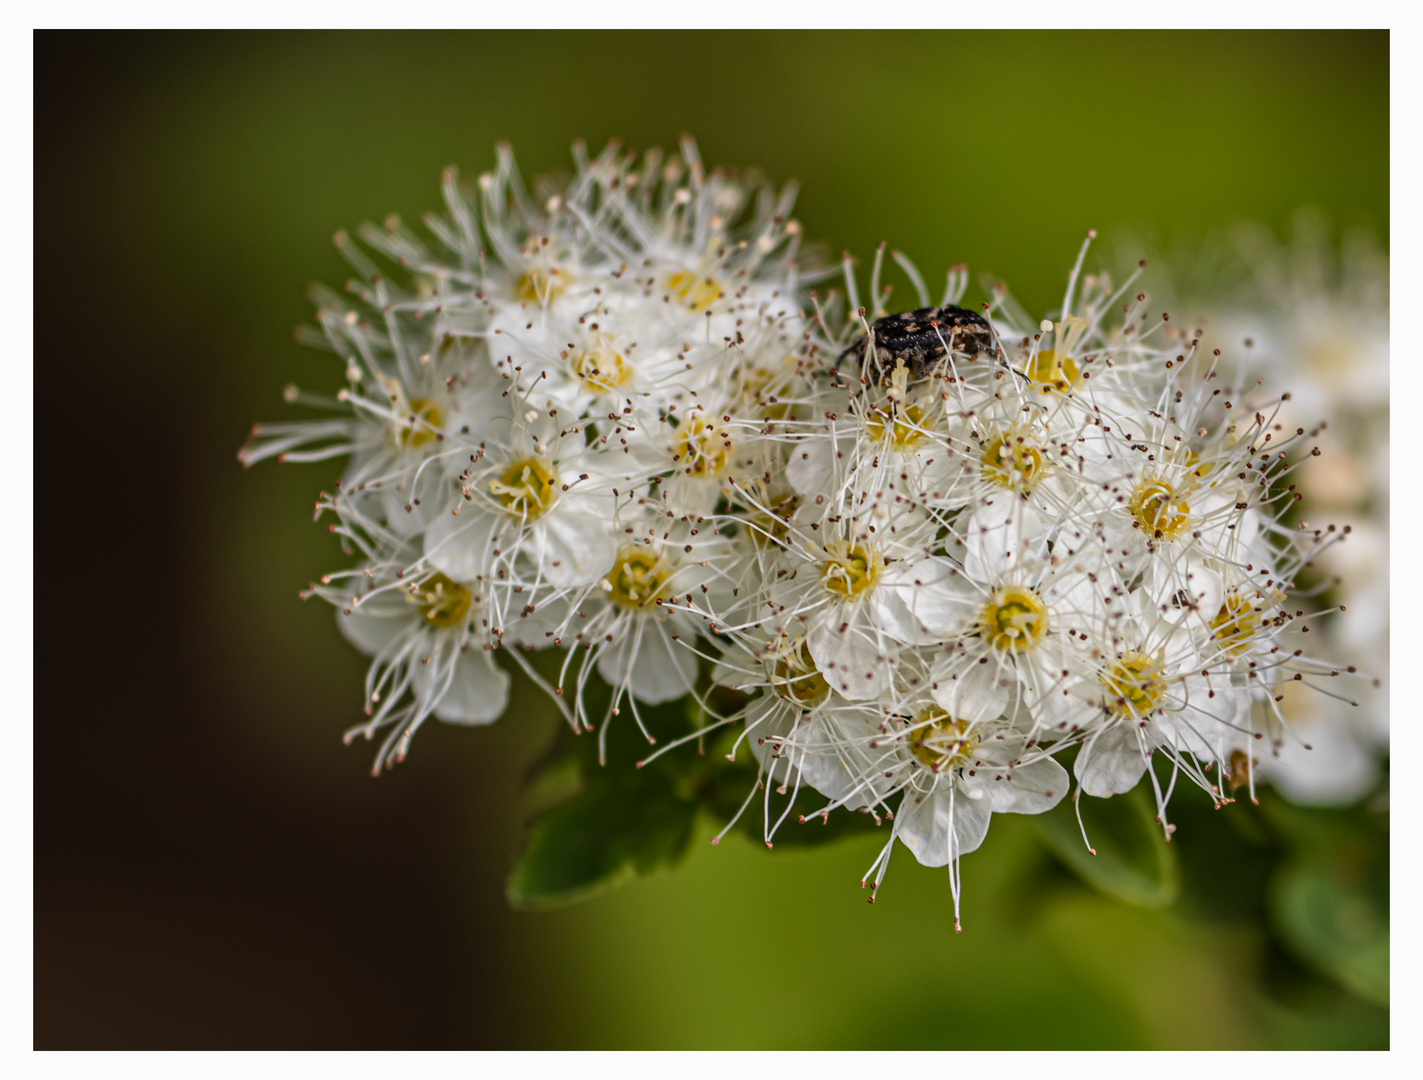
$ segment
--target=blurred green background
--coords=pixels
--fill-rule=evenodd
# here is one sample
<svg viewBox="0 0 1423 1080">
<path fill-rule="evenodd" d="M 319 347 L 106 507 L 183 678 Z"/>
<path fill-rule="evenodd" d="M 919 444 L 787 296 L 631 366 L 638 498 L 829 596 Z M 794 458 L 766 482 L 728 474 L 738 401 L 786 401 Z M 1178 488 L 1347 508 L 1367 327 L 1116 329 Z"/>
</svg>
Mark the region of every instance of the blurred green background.
<svg viewBox="0 0 1423 1080">
<path fill-rule="evenodd" d="M 1387 1046 L 1388 1013 L 1304 969 L 1264 934 L 1260 912 L 1230 899 L 1260 888 L 1210 868 L 1210 825 L 1177 836 L 1188 867 L 1194 842 L 1203 882 L 1163 911 L 1126 907 L 1092 892 L 1052 861 L 1024 819 L 997 818 L 985 849 L 965 859 L 964 934 L 954 936 L 947 876 L 898 857 L 874 907 L 857 886 L 877 839 L 771 854 L 740 840 L 696 845 L 684 866 L 553 914 L 513 913 L 502 895 L 530 807 L 523 774 L 556 732 L 553 715 L 528 692 L 489 730 L 426 727 L 400 770 L 372 781 L 370 746 L 342 747 L 339 734 L 359 717 L 362 659 L 339 636 L 329 609 L 297 601 L 297 589 L 342 558 L 324 528 L 310 524 L 311 499 L 339 473 L 330 464 L 240 470 L 234 455 L 254 419 L 284 419 L 283 385 L 334 386 L 330 357 L 292 343 L 308 282 L 346 280 L 330 234 L 396 210 L 411 220 L 437 206 L 440 168 L 488 169 L 497 139 L 513 143 L 525 175 L 568 169 L 573 139 L 672 148 L 683 130 L 697 135 L 704 159 L 803 181 L 797 212 L 809 236 L 868 257 L 881 238 L 909 253 L 935 283 L 951 261 L 1004 276 L 1032 311 L 1053 307 L 1084 231 L 1126 229 L 1152 247 L 1246 217 L 1282 229 L 1301 204 L 1388 236 L 1387 33 L 468 33 L 36 35 L 36 373 L 38 613 L 36 748 L 35 1037 L 38 1046 L 1067 1047 Z"/>
</svg>

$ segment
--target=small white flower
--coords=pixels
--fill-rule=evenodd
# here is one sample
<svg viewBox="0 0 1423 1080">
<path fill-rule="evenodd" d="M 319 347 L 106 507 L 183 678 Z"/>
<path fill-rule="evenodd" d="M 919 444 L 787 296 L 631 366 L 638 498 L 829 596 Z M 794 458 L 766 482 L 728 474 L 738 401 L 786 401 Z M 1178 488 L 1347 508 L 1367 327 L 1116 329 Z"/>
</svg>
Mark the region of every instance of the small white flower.
<svg viewBox="0 0 1423 1080">
<path fill-rule="evenodd" d="M 348 740 L 358 733 L 369 739 L 382 728 L 391 728 L 377 756 L 375 771 L 402 760 L 413 735 L 430 715 L 449 723 L 484 724 L 500 717 L 508 700 L 509 676 L 494 665 L 482 624 L 484 600 L 477 587 L 459 583 L 436 571 L 411 580 L 353 575 L 349 580 L 366 588 L 344 594 L 324 586 L 319 591 L 342 605 L 337 622 L 346 638 L 374 659 L 366 683 L 366 711 L 371 719 L 348 732 Z"/>
</svg>

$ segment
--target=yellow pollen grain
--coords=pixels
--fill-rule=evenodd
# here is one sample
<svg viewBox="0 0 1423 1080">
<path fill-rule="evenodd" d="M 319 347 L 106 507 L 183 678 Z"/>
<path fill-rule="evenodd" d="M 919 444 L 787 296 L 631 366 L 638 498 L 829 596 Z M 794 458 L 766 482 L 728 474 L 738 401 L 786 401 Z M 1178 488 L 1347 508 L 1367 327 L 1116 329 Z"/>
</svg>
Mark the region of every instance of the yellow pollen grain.
<svg viewBox="0 0 1423 1080">
<path fill-rule="evenodd" d="M 510 464 L 498 480 L 490 480 L 490 490 L 499 497 L 504 510 L 513 516 L 526 520 L 537 519 L 550 509 L 558 499 L 557 477 L 547 462 L 536 458 L 530 458 Z"/>
<path fill-rule="evenodd" d="M 665 287 L 674 295 L 687 302 L 689 307 L 698 313 L 703 312 L 713 304 L 722 294 L 723 290 L 716 280 L 709 277 L 702 277 L 689 271 L 677 271 L 668 276 Z"/>
<path fill-rule="evenodd" d="M 408 404 L 408 412 L 398 415 L 396 422 L 396 440 L 399 446 L 417 448 L 427 444 L 436 438 L 437 432 L 444 422 L 442 410 L 431 400 L 420 398 L 411 398 Z"/>
<path fill-rule="evenodd" d="M 1220 609 L 1210 621 L 1211 636 L 1229 655 L 1239 656 L 1248 649 L 1255 633 L 1262 625 L 1263 621 L 1260 610 L 1249 597 L 1234 589 L 1226 595 Z"/>
<path fill-rule="evenodd" d="M 770 500 L 765 511 L 758 510 L 747 518 L 747 530 L 754 544 L 763 549 L 773 546 L 784 547 L 789 531 L 789 522 L 801 505 L 801 498 L 794 494 L 783 494 Z"/>
<path fill-rule="evenodd" d="M 524 274 L 515 283 L 514 292 L 517 299 L 523 302 L 542 304 L 556 298 L 564 292 L 568 283 L 565 274 L 558 270 L 550 270 L 536 269 Z"/>
<path fill-rule="evenodd" d="M 1079 377 L 1080 370 L 1072 356 L 1064 356 L 1060 362 L 1054 349 L 1043 349 L 1038 352 L 1026 366 L 1024 371 L 1028 378 L 1041 387 L 1044 391 L 1053 390 L 1064 394 L 1071 389 Z"/>
<path fill-rule="evenodd" d="M 887 440 L 893 450 L 906 451 L 915 449 L 926 441 L 933 428 L 933 422 L 918 405 L 901 406 L 891 405 L 892 423 L 884 413 L 877 410 L 872 412 L 865 422 L 866 431 L 870 439 L 878 442 Z"/>
<path fill-rule="evenodd" d="M 1166 692 L 1168 683 L 1162 676 L 1161 664 L 1151 656 L 1137 652 L 1128 652 L 1108 664 L 1099 677 L 1099 682 L 1113 699 L 1110 703 L 1112 710 L 1125 717 L 1138 718 L 1147 716 L 1159 706 Z"/>
<path fill-rule="evenodd" d="M 621 549 L 612 569 L 605 579 L 609 587 L 606 594 L 612 601 L 625 608 L 639 610 L 649 607 L 662 595 L 672 572 L 671 566 L 663 559 L 645 548 L 628 546 Z"/>
<path fill-rule="evenodd" d="M 1025 441 L 1023 437 L 1010 432 L 992 439 L 984 448 L 981 460 L 981 476 L 1002 487 L 1020 493 L 1030 493 L 1042 479 L 1045 468 L 1045 459 L 1041 449 Z"/>
<path fill-rule="evenodd" d="M 592 390 L 612 390 L 623 389 L 632 381 L 634 370 L 622 354 L 613 349 L 607 342 L 600 342 L 591 347 L 574 353 L 570 360 L 570 367 L 573 374 Z"/>
<path fill-rule="evenodd" d="M 830 694 L 830 686 L 819 670 L 810 654 L 806 644 L 803 640 L 794 650 L 776 660 L 770 681 L 780 697 L 807 710 L 815 708 L 825 702 Z"/>
<path fill-rule="evenodd" d="M 717 476 L 723 472 L 730 460 L 732 451 L 732 441 L 729 434 L 723 429 L 719 430 L 700 413 L 695 413 L 685 419 L 679 430 L 680 436 L 674 451 L 674 460 L 678 467 L 690 475 L 705 477 Z"/>
<path fill-rule="evenodd" d="M 1128 502 L 1128 509 L 1142 530 L 1157 539 L 1174 540 L 1186 530 L 1190 523 L 1191 507 L 1184 497 L 1185 492 L 1179 492 L 1161 476 L 1146 476 L 1137 483 Z"/>
<path fill-rule="evenodd" d="M 827 590 L 843 598 L 857 598 L 875 587 L 883 572 L 884 562 L 878 551 L 860 544 L 851 544 L 845 541 L 833 541 L 827 547 L 827 557 L 821 568 L 822 582 Z"/>
<path fill-rule="evenodd" d="M 994 592 L 982 609 L 979 620 L 979 631 L 982 638 L 998 651 L 1019 653 L 1031 650 L 1046 633 L 1049 625 L 1048 606 L 1034 590 L 1020 586 L 1008 586 Z"/>
<path fill-rule="evenodd" d="M 911 751 L 915 758 L 936 772 L 960 767 L 969 761 L 979 742 L 977 735 L 969 733 L 970 724 L 966 720 L 954 718 L 939 708 L 932 707 L 917 713 L 911 722 L 911 729 L 907 735 Z"/>
<path fill-rule="evenodd" d="M 436 573 L 413 587 L 407 597 L 407 602 L 417 605 L 421 615 L 427 624 L 439 629 L 448 629 L 461 625 L 467 617 L 472 603 L 472 595 L 469 589 L 457 583 L 442 573 Z"/>
</svg>

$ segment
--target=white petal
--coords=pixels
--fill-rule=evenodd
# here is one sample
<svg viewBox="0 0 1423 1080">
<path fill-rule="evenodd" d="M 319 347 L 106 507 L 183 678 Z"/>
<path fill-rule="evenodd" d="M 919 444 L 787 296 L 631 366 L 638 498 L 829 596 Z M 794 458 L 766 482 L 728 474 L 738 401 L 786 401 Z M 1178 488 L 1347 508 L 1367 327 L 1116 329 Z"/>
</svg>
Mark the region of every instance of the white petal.
<svg viewBox="0 0 1423 1080">
<path fill-rule="evenodd" d="M 984 784 L 987 800 L 992 811 L 1031 814 L 1041 813 L 1051 809 L 1064 797 L 1070 786 L 1068 774 L 1058 762 L 1051 758 L 1042 758 L 1030 763 L 1017 765 L 998 772 L 983 769 L 979 775 L 987 777 Z"/>
<path fill-rule="evenodd" d="M 999 583 L 1012 569 L 1033 563 L 1045 555 L 1047 538 L 1037 512 L 1027 503 L 1004 492 L 986 505 L 982 504 L 974 508 L 963 528 L 965 550 L 964 571 L 974 580 L 987 583 Z"/>
<path fill-rule="evenodd" d="M 1224 587 L 1220 575 L 1197 558 L 1183 557 L 1172 561 L 1162 558 L 1152 560 L 1144 575 L 1143 589 L 1153 608 L 1153 617 L 1176 624 L 1194 614 L 1199 619 L 1209 622 L 1221 608 L 1224 598 Z"/>
<path fill-rule="evenodd" d="M 937 867 L 947 865 L 952 857 L 957 857 L 977 849 L 987 832 L 991 817 L 991 812 L 984 799 L 974 800 L 961 791 L 951 792 L 952 778 L 944 777 L 933 792 L 916 801 L 916 793 L 911 789 L 906 793 L 898 814 L 899 837 L 914 854 L 917 861 L 926 866 Z M 953 836 L 952 852 L 950 842 L 951 831 Z"/>
<path fill-rule="evenodd" d="M 424 550 L 430 565 L 457 582 L 470 582 L 487 573 L 498 529 L 507 533 L 507 541 L 512 542 L 519 527 L 512 519 L 479 512 L 467 503 L 467 508 L 459 518 L 447 513 L 437 517 L 426 532 Z"/>
<path fill-rule="evenodd" d="M 801 496 L 812 496 L 829 490 L 834 474 L 835 454 L 842 440 L 831 440 L 822 433 L 819 437 L 792 444 L 790 458 L 785 471 L 787 480 Z"/>
<path fill-rule="evenodd" d="M 508 674 L 497 667 L 488 652 L 472 647 L 454 660 L 452 678 L 447 668 L 444 672 L 435 670 L 433 659 L 429 666 L 415 662 L 411 670 L 417 694 L 440 693 L 439 702 L 433 710 L 436 717 L 451 723 L 475 725 L 489 723 L 501 716 L 507 704 L 510 681 Z"/>
<path fill-rule="evenodd" d="M 981 605 L 955 563 L 946 557 L 937 556 L 923 559 L 911 565 L 897 563 L 887 567 L 873 597 L 877 622 L 898 640 L 913 644 L 927 644 L 959 632 L 977 617 Z"/>
<path fill-rule="evenodd" d="M 1104 797 L 1129 791 L 1136 785 L 1146 771 L 1146 760 L 1133 725 L 1128 723 L 1115 723 L 1102 729 L 1084 744 L 1075 762 L 1074 771 L 1083 791 L 1090 795 Z"/>
<path fill-rule="evenodd" d="M 375 656 L 401 632 L 410 628 L 412 624 L 410 613 L 393 611 L 388 608 L 368 611 L 355 607 L 349 616 L 340 611 L 336 612 L 338 626 L 344 636 L 365 655 Z"/>
<path fill-rule="evenodd" d="M 531 533 L 532 554 L 545 578 L 552 585 L 563 588 L 590 584 L 609 573 L 616 559 L 618 545 L 608 531 L 608 522 L 591 514 L 569 511 L 553 513 L 535 523 Z"/>
<path fill-rule="evenodd" d="M 873 638 L 868 622 L 848 604 L 842 605 L 813 622 L 806 635 L 807 645 L 816 664 L 828 683 L 851 701 L 869 700 L 881 696 L 890 686 L 889 641 Z"/>
<path fill-rule="evenodd" d="M 670 639 L 670 634 L 677 631 L 668 619 L 660 615 L 648 615 L 634 620 L 623 637 L 603 650 L 598 659 L 598 670 L 605 680 L 616 687 L 625 687 L 640 701 L 652 703 L 674 700 L 689 692 L 694 684 L 697 672 L 696 656 L 687 648 Z"/>
<path fill-rule="evenodd" d="M 1012 683 L 1011 675 L 1001 672 L 997 664 L 991 660 L 985 664 L 974 662 L 965 666 L 961 658 L 954 657 L 935 666 L 932 673 L 931 693 L 936 703 L 952 717 L 972 723 L 982 723 L 998 718 L 1009 705 Z"/>
</svg>

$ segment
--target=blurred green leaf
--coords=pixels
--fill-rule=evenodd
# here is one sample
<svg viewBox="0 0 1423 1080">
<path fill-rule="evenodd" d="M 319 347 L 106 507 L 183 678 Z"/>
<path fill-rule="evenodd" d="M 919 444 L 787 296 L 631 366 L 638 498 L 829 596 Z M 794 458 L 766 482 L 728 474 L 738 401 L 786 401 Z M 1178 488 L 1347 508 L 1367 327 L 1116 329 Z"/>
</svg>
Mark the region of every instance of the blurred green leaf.
<svg viewBox="0 0 1423 1080">
<path fill-rule="evenodd" d="M 528 910 L 553 908 L 579 902 L 653 871 L 675 864 L 686 854 L 701 803 L 705 760 L 689 747 L 651 760 L 644 769 L 635 763 L 649 752 L 642 726 L 664 741 L 692 732 L 699 715 L 689 698 L 640 709 L 641 726 L 628 710 L 611 722 L 601 737 L 592 733 L 575 735 L 565 726 L 534 767 L 527 795 L 540 809 L 530 828 L 527 843 L 506 884 L 506 896 L 512 907 Z M 599 680 L 593 681 L 584 700 L 595 717 L 611 707 L 611 690 Z M 551 800 L 572 792 L 570 797 L 545 810 Z"/>
<path fill-rule="evenodd" d="M 1271 884 L 1270 905 L 1274 929 L 1285 946 L 1301 960 L 1364 999 L 1385 1006 L 1389 1001 L 1389 925 L 1386 872 L 1361 846 L 1345 844 L 1299 856 L 1284 864 Z"/>
<path fill-rule="evenodd" d="M 1068 867 L 1084 881 L 1108 896 L 1139 906 L 1157 908 L 1171 904 L 1179 895 L 1180 877 L 1176 852 L 1165 840 L 1156 818 L 1155 806 L 1143 785 L 1126 794 L 1104 799 L 1089 798 L 1081 801 L 1083 822 L 1096 853 L 1092 854 L 1084 843 L 1072 800 L 1067 798 L 1054 809 L 1033 819 L 1045 844 Z"/>
<path fill-rule="evenodd" d="M 581 901 L 635 877 L 678 862 L 687 852 L 698 810 L 697 804 L 680 797 L 665 775 L 619 768 L 617 777 L 597 776 L 584 791 L 539 817 L 532 826 L 527 846 L 509 878 L 505 892 L 512 906 L 523 909 L 545 909 Z"/>
</svg>

